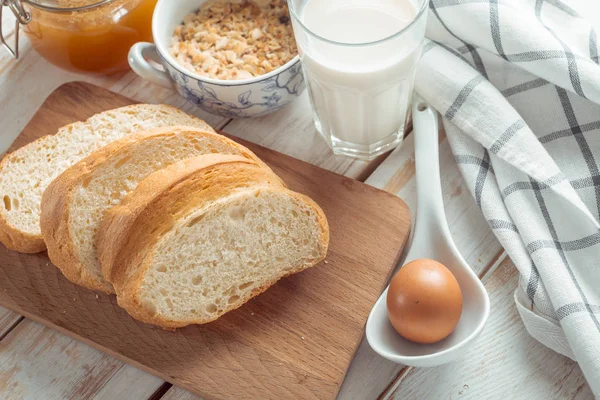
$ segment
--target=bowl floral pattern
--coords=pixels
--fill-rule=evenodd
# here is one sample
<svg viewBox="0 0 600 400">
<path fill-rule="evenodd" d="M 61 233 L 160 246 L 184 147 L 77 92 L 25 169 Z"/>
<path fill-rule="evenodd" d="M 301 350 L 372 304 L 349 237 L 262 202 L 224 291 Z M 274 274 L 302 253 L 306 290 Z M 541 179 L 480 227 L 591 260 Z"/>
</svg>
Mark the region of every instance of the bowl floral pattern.
<svg viewBox="0 0 600 400">
<path fill-rule="evenodd" d="M 237 83 L 233 81 L 223 84 L 208 82 L 198 79 L 178 70 L 163 59 L 163 63 L 174 83 L 176 90 L 189 101 L 207 112 L 229 118 L 259 117 L 278 110 L 288 104 L 301 95 L 305 88 L 305 84 L 299 59 L 274 75 L 264 79 L 249 83 Z"/>
</svg>

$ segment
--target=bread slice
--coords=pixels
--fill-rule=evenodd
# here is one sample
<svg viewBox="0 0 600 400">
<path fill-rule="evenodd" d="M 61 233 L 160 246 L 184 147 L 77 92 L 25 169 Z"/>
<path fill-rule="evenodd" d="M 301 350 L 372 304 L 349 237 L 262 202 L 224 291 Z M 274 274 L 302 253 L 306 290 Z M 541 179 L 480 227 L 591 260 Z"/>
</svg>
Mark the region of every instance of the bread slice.
<svg viewBox="0 0 600 400">
<path fill-rule="evenodd" d="M 150 175 L 122 200 L 121 204 L 106 212 L 97 237 L 97 245 L 104 275 L 115 287 L 118 303 L 136 319 L 168 329 L 210 322 L 264 291 L 281 278 L 313 266 L 326 257 L 329 239 L 329 229 L 324 213 L 314 201 L 282 186 L 272 172 L 251 161 L 234 156 L 208 155 L 182 161 Z"/>
<path fill-rule="evenodd" d="M 0 241 L 9 248 L 25 253 L 36 253 L 45 249 L 39 226 L 40 205 L 43 192 L 53 179 L 65 170 L 94 151 L 113 141 L 132 133 L 168 125 L 187 125 L 214 132 L 205 122 L 172 107 L 164 105 L 139 104 L 120 108 L 98 114 L 83 122 L 77 122 L 63 127 L 56 134 L 43 137 L 7 155 L 0 165 L 0 195 L 2 199 L 0 206 Z"/>
<path fill-rule="evenodd" d="M 250 150 L 221 135 L 190 127 L 176 126 L 162 128 L 130 135 L 114 142 L 96 151 L 61 174 L 49 185 L 42 198 L 40 224 L 43 237 L 48 249 L 50 259 L 70 281 L 94 290 L 113 293 L 112 285 L 103 278 L 94 241 L 95 236 L 105 211 L 118 204 L 125 195 L 136 187 L 139 182 L 150 174 L 180 160 L 208 153 L 236 154 L 262 163 Z"/>
</svg>

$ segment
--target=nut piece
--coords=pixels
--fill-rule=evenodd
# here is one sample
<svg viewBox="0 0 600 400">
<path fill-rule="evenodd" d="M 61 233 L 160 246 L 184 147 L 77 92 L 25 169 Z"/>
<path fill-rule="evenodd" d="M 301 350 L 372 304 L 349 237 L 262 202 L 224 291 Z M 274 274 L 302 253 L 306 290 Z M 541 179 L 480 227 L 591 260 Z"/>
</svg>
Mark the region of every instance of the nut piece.
<svg viewBox="0 0 600 400">
<path fill-rule="evenodd" d="M 170 52 L 181 65 L 188 70 L 202 76 L 226 80 L 247 79 L 265 74 L 282 66 L 293 58 L 297 52 L 286 0 L 208 0 L 197 12 L 187 15 L 181 25 L 176 28 L 171 43 Z"/>
</svg>

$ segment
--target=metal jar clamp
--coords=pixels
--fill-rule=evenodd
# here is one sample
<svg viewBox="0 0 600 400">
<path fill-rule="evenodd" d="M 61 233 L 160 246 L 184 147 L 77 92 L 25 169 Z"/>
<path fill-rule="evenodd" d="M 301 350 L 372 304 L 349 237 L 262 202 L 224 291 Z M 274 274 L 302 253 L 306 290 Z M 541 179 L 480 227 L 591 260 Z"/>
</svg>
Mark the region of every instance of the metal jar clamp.
<svg viewBox="0 0 600 400">
<path fill-rule="evenodd" d="M 0 42 L 11 54 L 17 60 L 19 56 L 19 32 L 20 24 L 28 24 L 31 20 L 31 14 L 24 9 L 20 0 L 0 0 Z M 2 14 L 4 6 L 8 6 L 15 16 L 16 17 L 15 26 L 15 41 L 14 48 L 10 47 L 4 37 L 2 22 Z"/>
</svg>

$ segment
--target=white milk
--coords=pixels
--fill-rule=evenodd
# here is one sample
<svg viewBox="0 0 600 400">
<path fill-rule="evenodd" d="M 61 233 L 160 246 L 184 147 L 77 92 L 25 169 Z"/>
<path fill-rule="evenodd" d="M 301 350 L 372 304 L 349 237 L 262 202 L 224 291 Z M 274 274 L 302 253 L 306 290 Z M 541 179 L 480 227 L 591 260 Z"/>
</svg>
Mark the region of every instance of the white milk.
<svg viewBox="0 0 600 400">
<path fill-rule="evenodd" d="M 401 138 L 406 116 L 411 98 L 415 66 L 419 56 L 424 33 L 424 24 L 415 24 L 405 33 L 394 36 L 414 20 L 417 13 L 416 4 L 409 0 L 307 0 L 298 12 L 298 17 L 309 31 L 323 38 L 337 43 L 325 41 L 306 32 L 299 36 L 300 25 L 294 24 L 314 112 L 317 129 L 335 149 L 342 148 L 341 153 L 368 153 L 391 143 L 396 144 Z M 377 44 L 367 44 L 382 40 Z"/>
</svg>

